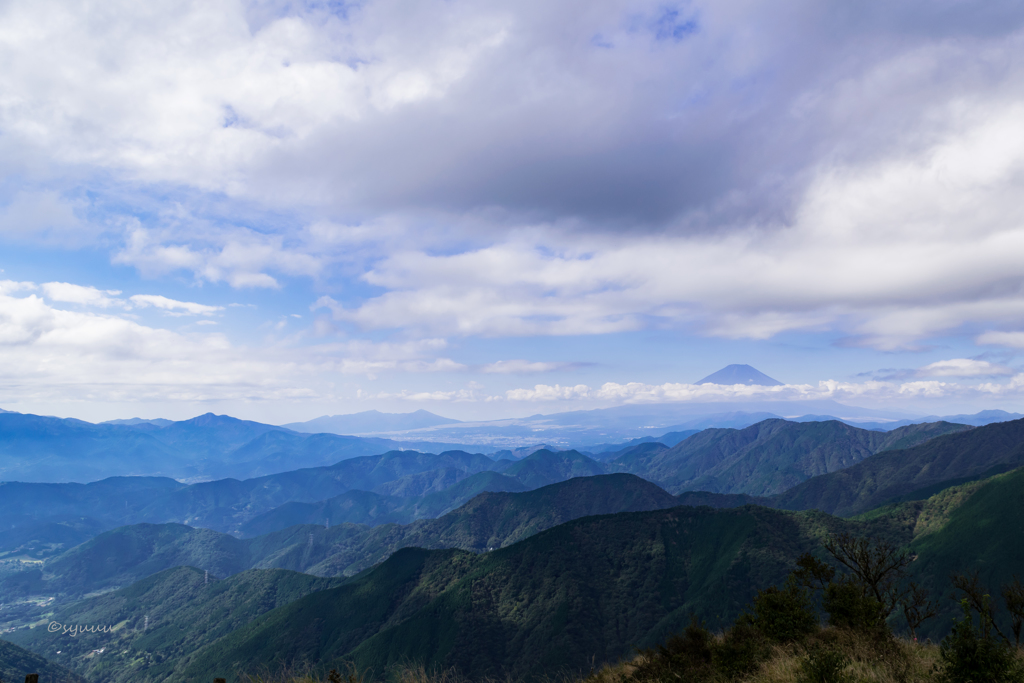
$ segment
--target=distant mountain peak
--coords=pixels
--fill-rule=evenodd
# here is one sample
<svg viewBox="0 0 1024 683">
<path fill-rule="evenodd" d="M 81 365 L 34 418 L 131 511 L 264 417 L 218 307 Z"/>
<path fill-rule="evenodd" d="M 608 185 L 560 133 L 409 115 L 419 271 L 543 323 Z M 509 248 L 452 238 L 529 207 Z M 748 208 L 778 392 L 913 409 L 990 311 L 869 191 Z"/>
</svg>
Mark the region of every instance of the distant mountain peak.
<svg viewBox="0 0 1024 683">
<path fill-rule="evenodd" d="M 731 364 L 697 382 L 698 385 L 707 384 L 732 385 L 741 384 L 755 386 L 780 386 L 782 383 L 766 375 L 749 365 L 741 364 Z"/>
<path fill-rule="evenodd" d="M 359 413 L 336 415 L 326 415 L 304 422 L 287 424 L 282 426 L 303 433 L 328 433 L 350 435 L 389 433 L 428 428 L 443 425 L 458 424 L 458 420 L 443 417 L 422 409 L 409 413 L 385 413 L 375 410 L 364 411 Z"/>
</svg>

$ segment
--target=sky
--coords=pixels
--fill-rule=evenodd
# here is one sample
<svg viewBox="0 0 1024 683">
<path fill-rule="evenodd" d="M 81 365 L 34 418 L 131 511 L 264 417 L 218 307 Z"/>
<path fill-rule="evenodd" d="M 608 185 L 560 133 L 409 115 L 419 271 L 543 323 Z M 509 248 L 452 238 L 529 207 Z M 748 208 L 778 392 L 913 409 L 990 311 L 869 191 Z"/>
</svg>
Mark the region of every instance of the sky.
<svg viewBox="0 0 1024 683">
<path fill-rule="evenodd" d="M 1003 0 L 828 3 L 801 1 L 424 0 L 355 2 L 40 0 L 0 3 L 0 408 L 97 420 L 139 416 L 182 419 L 210 411 L 276 423 L 372 409 L 406 413 L 420 408 L 458 419 L 487 419 L 638 403 L 823 398 L 920 414 L 1024 409 L 1024 5 Z M 783 388 L 696 386 L 692 383 L 730 363 L 749 364 L 784 383 Z"/>
</svg>

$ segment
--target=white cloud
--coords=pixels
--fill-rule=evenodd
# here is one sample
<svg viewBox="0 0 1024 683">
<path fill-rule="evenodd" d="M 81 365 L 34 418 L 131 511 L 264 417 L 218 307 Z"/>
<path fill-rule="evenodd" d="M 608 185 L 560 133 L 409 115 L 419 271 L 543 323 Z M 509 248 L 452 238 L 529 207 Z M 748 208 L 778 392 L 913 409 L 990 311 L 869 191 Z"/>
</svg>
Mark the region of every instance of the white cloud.
<svg viewBox="0 0 1024 683">
<path fill-rule="evenodd" d="M 304 250 L 287 246 L 283 235 L 268 235 L 244 228 L 221 228 L 190 216 L 176 216 L 167 228 L 148 229 L 135 225 L 129 229 L 124 248 L 114 255 L 113 263 L 132 265 L 147 275 L 158 276 L 181 270 L 191 271 L 197 279 L 212 282 L 226 282 L 236 288 L 276 288 L 280 286 L 276 278 L 263 271 L 270 270 L 290 275 L 317 276 L 325 265 L 324 258 Z"/>
<path fill-rule="evenodd" d="M 84 201 L 69 200 L 52 190 L 26 190 L 17 191 L 7 203 L 0 202 L 0 236 L 17 241 L 27 240 L 38 241 L 57 247 L 82 247 L 99 232 L 96 228 L 81 220 L 76 213 L 84 207 Z"/>
<path fill-rule="evenodd" d="M 166 311 L 172 315 L 199 315 L 210 316 L 225 309 L 220 306 L 213 306 L 190 302 L 177 301 L 160 295 L 134 295 L 128 298 L 138 308 L 154 307 Z"/>
<path fill-rule="evenodd" d="M 413 328 L 427 333 L 492 336 L 597 334 L 666 324 L 693 326 L 712 336 L 763 339 L 788 330 L 838 330 L 850 335 L 850 343 L 889 349 L 914 347 L 923 339 L 964 326 L 1012 322 L 1024 315 L 1017 254 L 1024 252 L 1024 212 L 1017 198 L 1024 189 L 1024 137 L 1017 124 L 1024 116 L 1024 92 L 1020 103 L 978 105 L 956 113 L 962 127 L 912 155 L 878 160 L 865 165 L 822 169 L 805 193 L 791 224 L 702 236 L 592 235 L 584 247 L 577 236 L 550 234 L 539 244 L 536 230 L 525 230 L 493 246 L 451 255 L 409 251 L 391 254 L 365 275 L 365 281 L 388 291 L 354 308 L 331 307 L 336 318 L 367 328 Z"/>
<path fill-rule="evenodd" d="M 61 282 L 52 282 L 39 285 L 48 298 L 53 301 L 67 303 L 72 303 L 103 308 L 108 308 L 114 306 L 123 307 L 125 304 L 124 300 L 113 298 L 122 293 L 118 290 L 100 290 L 93 287 Z"/>
<path fill-rule="evenodd" d="M 334 393 L 329 379 L 336 374 L 463 372 L 467 367 L 439 354 L 448 346 L 443 338 L 396 343 L 382 343 L 360 340 L 331 344 L 280 343 L 258 348 L 231 345 L 226 335 L 208 332 L 189 334 L 143 325 L 121 314 L 61 310 L 33 292 L 40 289 L 53 290 L 71 303 L 95 303 L 93 289 L 61 282 L 57 288 L 7 280 L 0 282 L 0 343 L 5 361 L 0 376 L 0 401 L 55 401 L 63 403 L 78 401 L 119 402 L 142 400 L 177 401 L 237 400 L 241 401 L 330 399 Z M 177 301 L 153 295 L 138 295 L 127 300 L 134 306 L 154 306 L 167 311 L 207 316 L 220 311 L 220 307 Z M 215 322 L 204 318 L 199 324 Z"/>
<path fill-rule="evenodd" d="M 407 342 L 371 342 L 363 340 L 355 340 L 343 343 L 321 344 L 309 350 L 317 356 L 324 369 L 346 375 L 362 374 L 375 376 L 387 372 L 414 373 L 461 372 L 468 370 L 467 366 L 437 355 L 448 346 L 444 339 L 433 338 Z"/>
<path fill-rule="evenodd" d="M 489 374 L 521 374 L 553 372 L 570 368 L 575 364 L 570 363 L 552 362 L 532 362 L 520 359 L 514 359 L 505 361 L 498 361 L 485 365 L 480 368 L 481 372 Z"/>
<path fill-rule="evenodd" d="M 308 392 L 287 379 L 287 365 L 256 354 L 239 355 L 221 334 L 185 335 L 149 327 L 113 315 L 66 311 L 51 307 L 38 295 L 17 296 L 0 293 L 0 345 L 4 346 L 5 364 L 3 373 L 5 397 L 21 401 L 39 399 L 114 401 L 154 398 L 201 400 L 211 397 L 271 397 L 300 396 Z"/>
<path fill-rule="evenodd" d="M 1013 370 L 1006 367 L 993 364 L 987 361 L 959 358 L 934 362 L 919 369 L 916 374 L 923 377 L 972 377 L 995 376 L 1006 376 L 1014 374 Z"/>
<path fill-rule="evenodd" d="M 482 396 L 472 389 L 461 389 L 448 391 L 429 391 L 425 392 L 403 391 L 396 393 L 381 392 L 372 396 L 372 398 L 385 399 L 396 399 L 413 402 L 466 402 L 487 401 L 490 397 Z"/>
<path fill-rule="evenodd" d="M 538 384 L 532 389 L 514 389 L 506 392 L 506 398 L 511 401 L 546 401 L 588 399 L 596 396 L 595 391 L 583 384 L 572 386 L 548 385 Z"/>
<path fill-rule="evenodd" d="M 522 388 L 506 391 L 506 399 L 512 401 L 537 402 L 580 400 L 630 404 L 678 402 L 725 402 L 739 400 L 760 400 L 784 402 L 788 400 L 864 400 L 885 401 L 915 399 L 999 397 L 1024 398 L 1024 374 L 1017 374 L 1004 384 L 988 383 L 969 385 L 938 381 L 883 382 L 875 381 L 856 383 L 827 380 L 817 384 L 765 386 L 668 383 L 657 385 L 636 382 L 623 384 L 609 382 L 596 389 L 585 385 L 567 386 L 538 384 L 531 389 Z"/>
<path fill-rule="evenodd" d="M 5 295 L 21 291 L 28 291 L 36 289 L 35 283 L 27 282 L 20 282 L 9 280 L 0 280 L 0 295 Z"/>
<path fill-rule="evenodd" d="M 956 2 L 937 13 L 930 3 L 861 3 L 854 22 L 840 8 L 791 3 L 725 3 L 697 0 L 670 16 L 660 0 L 476 3 L 376 0 L 333 14 L 319 3 L 265 9 L 228 0 L 107 2 L 101 15 L 87 4 L 41 0 L 0 6 L 0 174 L 12 187 L 0 202 L 0 230 L 5 238 L 60 241 L 98 229 L 81 217 L 91 208 L 53 187 L 84 187 L 147 223 L 109 216 L 103 230 L 124 232 L 113 259 L 156 277 L 186 270 L 197 280 L 247 288 L 281 288 L 287 276 L 326 278 L 339 271 L 354 278 L 366 262 L 365 281 L 385 292 L 348 308 L 332 305 L 335 318 L 368 329 L 405 329 L 411 334 L 504 336 L 602 334 L 670 325 L 722 337 L 764 339 L 791 330 L 838 330 L 851 343 L 886 349 L 915 348 L 932 335 L 1014 325 L 1024 313 L 1016 256 L 1024 247 L 1024 208 L 1019 201 L 1024 163 L 1024 66 L 1020 8 Z M 693 21 L 695 29 L 676 36 L 666 23 Z"/>
<path fill-rule="evenodd" d="M 1012 332 L 994 331 L 989 331 L 980 335 L 975 341 L 981 345 L 996 345 L 1014 348 L 1024 348 L 1024 332 L 1016 331 Z"/>
</svg>

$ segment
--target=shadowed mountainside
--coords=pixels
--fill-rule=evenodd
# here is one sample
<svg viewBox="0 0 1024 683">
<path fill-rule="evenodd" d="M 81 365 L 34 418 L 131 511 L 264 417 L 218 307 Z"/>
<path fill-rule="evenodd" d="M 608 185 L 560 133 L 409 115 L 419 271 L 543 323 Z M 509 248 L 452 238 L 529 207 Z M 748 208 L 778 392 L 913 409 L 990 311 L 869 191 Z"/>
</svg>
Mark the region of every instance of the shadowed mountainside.
<svg viewBox="0 0 1024 683">
<path fill-rule="evenodd" d="M 238 673 L 314 663 L 326 670 L 348 658 L 380 680 L 392 666 L 420 663 L 430 667 L 456 667 L 471 678 L 508 675 L 530 679 L 577 671 L 630 654 L 633 647 L 652 645 L 686 625 L 694 613 L 714 629 L 732 620 L 758 589 L 780 583 L 802 551 L 819 553 L 821 534 L 839 531 L 888 539 L 916 554 L 911 576 L 939 597 L 947 590 L 949 572 L 981 569 L 983 585 L 996 586 L 1024 562 L 1023 498 L 1024 468 L 948 489 L 927 499 L 886 506 L 850 521 L 815 512 L 794 513 L 752 506 L 723 510 L 687 507 L 582 517 L 529 536 L 537 510 L 562 509 L 555 517 L 595 511 L 600 497 L 636 479 L 625 475 L 579 479 L 523 494 L 484 494 L 462 509 L 447 527 L 447 543 L 504 537 L 505 548 L 477 554 L 454 550 L 399 549 L 384 562 L 340 584 L 286 572 L 250 571 L 206 586 L 198 569 L 171 569 L 126 588 L 57 609 L 57 621 L 110 620 L 122 624 L 115 655 L 103 661 L 75 660 L 94 681 L 128 682 L 145 673 L 176 682 L 217 675 L 233 680 Z M 671 502 L 666 493 L 645 482 L 615 503 L 618 508 Z M 56 644 L 40 629 L 17 632 L 16 641 L 55 656 Z M 939 639 L 948 628 L 955 603 L 939 599 L 944 611 L 920 632 Z M 138 632 L 139 613 L 151 613 L 150 631 Z M 267 536 L 250 552 L 268 552 L 275 543 Z M 73 647 L 86 651 L 95 640 L 84 640 Z M 296 539 L 305 536 L 305 526 L 290 531 Z M 516 532 L 527 537 L 514 544 Z"/>
<path fill-rule="evenodd" d="M 777 494 L 814 476 L 837 471 L 851 466 L 878 452 L 922 442 L 950 432 L 970 430 L 967 426 L 941 422 L 909 426 L 886 432 L 863 430 L 838 421 L 796 423 L 772 418 L 740 430 L 724 429 L 707 429 L 681 442 L 671 449 L 661 450 L 645 444 L 613 460 L 609 464 L 656 482 L 671 492 L 698 490 L 720 493 L 738 493 L 760 496 Z"/>
<path fill-rule="evenodd" d="M 113 632 L 57 637 L 42 628 L 18 630 L 8 638 L 45 656 L 51 661 L 74 666 L 91 681 L 126 683 L 142 680 L 163 680 L 175 670 L 185 668 L 196 650 L 249 623 L 260 615 L 314 592 L 331 588 L 343 582 L 339 579 L 327 579 L 281 570 L 249 570 L 222 580 L 207 578 L 203 571 L 192 567 L 179 567 L 166 570 L 137 582 L 128 587 L 84 600 L 56 610 L 51 619 L 61 624 L 118 625 Z M 99 647 L 107 650 L 102 657 L 88 656 Z"/>
<path fill-rule="evenodd" d="M 365 491 L 351 491 L 317 503 L 287 503 L 254 518 L 242 526 L 240 530 L 243 536 L 249 537 L 268 533 L 299 524 L 322 524 L 335 526 L 342 523 L 374 525 L 390 523 L 407 524 L 418 519 L 438 517 L 460 506 L 484 491 L 499 492 L 521 492 L 529 489 L 516 479 L 491 471 L 484 471 L 469 476 L 443 490 L 408 499 L 382 495 Z"/>
<path fill-rule="evenodd" d="M 28 674 L 35 673 L 40 674 L 40 680 L 46 683 L 85 683 L 85 679 L 78 674 L 70 671 L 52 662 L 37 654 L 5 640 L 0 640 L 0 681 L 23 681 Z"/>
<path fill-rule="evenodd" d="M 405 661 L 423 662 L 428 668 L 454 666 L 470 677 L 533 676 L 578 670 L 628 654 L 633 646 L 651 644 L 687 624 L 693 612 L 708 616 L 714 626 L 737 615 L 757 587 L 780 581 L 800 553 L 814 547 L 815 518 L 754 507 L 726 510 L 681 507 L 662 511 L 589 517 L 564 524 L 503 549 L 478 555 L 452 550 L 405 549 L 348 584 L 293 602 L 199 651 L 184 675 L 210 672 L 229 677 L 258 663 L 273 667 L 312 660 L 331 667 L 350 655 L 361 669 L 384 673 L 389 666 Z"/>
<path fill-rule="evenodd" d="M 574 479 L 523 493 L 482 493 L 464 506 L 437 519 L 423 520 L 407 525 L 390 524 L 373 527 L 345 523 L 328 529 L 321 526 L 296 526 L 246 540 L 205 529 L 176 524 L 140 524 L 121 527 L 102 534 L 34 568 L 0 578 L 0 590 L 11 595 L 62 595 L 64 599 L 128 584 L 174 566 L 196 566 L 218 576 L 229 576 L 250 568 L 283 568 L 325 576 L 352 575 L 382 560 L 399 548 L 410 546 L 437 548 L 455 547 L 478 551 L 491 547 L 502 547 L 539 531 L 582 516 L 674 507 L 679 501 L 655 485 L 627 473 Z"/>
<path fill-rule="evenodd" d="M 945 435 L 908 449 L 877 454 L 850 468 L 811 479 L 775 497 L 772 504 L 783 509 L 816 509 L 842 516 L 854 515 L 876 507 L 901 496 L 925 497 L 948 486 L 1010 470 L 1024 464 L 1024 419 L 974 428 L 965 432 Z"/>
</svg>

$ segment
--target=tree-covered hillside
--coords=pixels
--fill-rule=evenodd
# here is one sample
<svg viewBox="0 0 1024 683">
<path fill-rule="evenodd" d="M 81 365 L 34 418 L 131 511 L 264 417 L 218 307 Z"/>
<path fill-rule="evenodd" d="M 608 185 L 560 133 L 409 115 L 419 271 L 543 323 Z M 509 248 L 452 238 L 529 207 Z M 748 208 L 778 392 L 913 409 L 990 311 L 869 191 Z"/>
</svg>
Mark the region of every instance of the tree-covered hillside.
<svg viewBox="0 0 1024 683">
<path fill-rule="evenodd" d="M 975 428 L 965 432 L 944 435 L 909 449 L 880 453 L 844 470 L 816 477 L 796 486 L 775 498 L 772 504 L 785 509 L 816 509 L 843 516 L 859 514 L 898 498 L 925 498 L 943 488 L 970 480 L 982 478 L 1024 465 L 1024 419 Z"/>
</svg>

